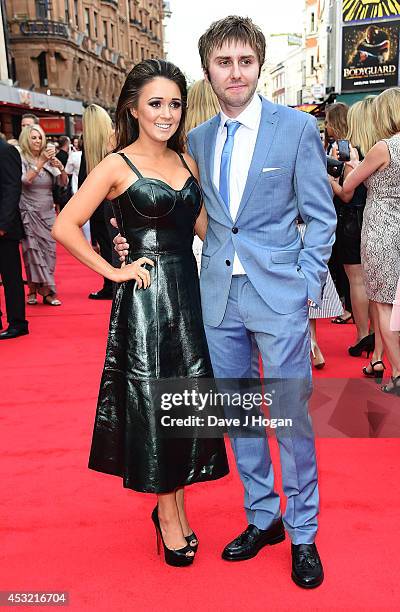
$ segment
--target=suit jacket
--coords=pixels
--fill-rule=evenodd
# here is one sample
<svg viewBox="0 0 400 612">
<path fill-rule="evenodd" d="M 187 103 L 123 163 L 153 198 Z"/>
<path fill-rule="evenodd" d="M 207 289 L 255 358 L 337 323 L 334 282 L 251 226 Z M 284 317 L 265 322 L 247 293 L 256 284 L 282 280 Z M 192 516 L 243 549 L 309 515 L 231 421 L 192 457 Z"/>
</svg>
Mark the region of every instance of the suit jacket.
<svg viewBox="0 0 400 612">
<path fill-rule="evenodd" d="M 22 186 L 21 180 L 22 170 L 21 158 L 19 152 L 15 147 L 0 140 L 0 229 L 6 231 L 4 238 L 16 240 L 20 240 L 24 235 L 19 208 L 19 204 Z"/>
<path fill-rule="evenodd" d="M 232 219 L 226 206 L 213 182 L 213 172 L 215 143 L 220 119 L 218 115 L 191 131 L 188 137 L 189 151 L 198 164 L 209 224 L 203 247 L 200 281 L 204 322 L 210 326 L 219 326 L 225 313 L 231 281 L 233 257 L 237 253 L 250 281 L 265 303 L 277 313 L 292 313 L 306 305 L 308 298 L 320 305 L 327 272 L 327 264 L 335 237 L 336 217 L 326 170 L 326 158 L 315 119 L 305 113 L 271 103 L 262 97 L 262 112 L 259 130 L 245 188 L 236 219 Z M 297 215 L 302 217 L 307 226 L 303 244 L 296 225 Z"/>
</svg>

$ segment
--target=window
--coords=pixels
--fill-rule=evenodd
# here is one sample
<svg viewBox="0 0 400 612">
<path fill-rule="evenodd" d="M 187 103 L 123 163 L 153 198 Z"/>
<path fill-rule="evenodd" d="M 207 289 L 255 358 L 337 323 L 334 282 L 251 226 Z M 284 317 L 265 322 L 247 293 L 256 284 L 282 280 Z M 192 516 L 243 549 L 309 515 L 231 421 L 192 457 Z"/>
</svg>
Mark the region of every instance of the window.
<svg viewBox="0 0 400 612">
<path fill-rule="evenodd" d="M 69 0 L 65 0 L 65 12 L 64 10 L 65 15 L 64 19 L 66 24 L 69 24 L 70 20 L 70 19 Z"/>
<path fill-rule="evenodd" d="M 135 57 L 136 61 L 139 61 L 139 44 L 137 41 L 135 44 Z"/>
<path fill-rule="evenodd" d="M 141 47 L 141 60 L 143 61 L 145 58 L 145 51 L 144 47 Z"/>
<path fill-rule="evenodd" d="M 108 35 L 107 22 L 106 20 L 103 20 L 103 44 L 107 49 L 109 46 Z"/>
<path fill-rule="evenodd" d="M 48 17 L 48 0 L 35 0 L 36 14 L 36 18 L 39 19 L 47 19 Z"/>
<path fill-rule="evenodd" d="M 134 42 L 131 38 L 130 40 L 130 55 L 131 59 L 134 59 Z"/>
<path fill-rule="evenodd" d="M 311 55 L 311 59 L 310 66 L 311 74 L 315 73 L 314 72 L 314 55 Z"/>
<path fill-rule="evenodd" d="M 79 8 L 78 4 L 78 0 L 74 0 L 74 18 L 75 24 L 78 28 L 79 21 L 78 20 L 78 12 Z"/>
<path fill-rule="evenodd" d="M 111 24 L 111 48 L 114 49 L 115 47 L 115 28 L 114 24 Z"/>
<path fill-rule="evenodd" d="M 310 31 L 313 32 L 315 31 L 315 13 L 313 12 L 312 11 L 311 16 Z"/>
<path fill-rule="evenodd" d="M 47 87 L 48 85 L 47 64 L 46 52 L 42 52 L 38 57 L 38 65 L 39 77 L 40 87 Z"/>
<path fill-rule="evenodd" d="M 94 37 L 97 41 L 98 37 L 98 13 L 96 12 L 93 13 L 94 17 Z"/>
<path fill-rule="evenodd" d="M 87 8 L 84 9 L 85 27 L 85 32 L 88 37 L 92 36 L 91 35 L 90 24 L 90 10 Z"/>
</svg>

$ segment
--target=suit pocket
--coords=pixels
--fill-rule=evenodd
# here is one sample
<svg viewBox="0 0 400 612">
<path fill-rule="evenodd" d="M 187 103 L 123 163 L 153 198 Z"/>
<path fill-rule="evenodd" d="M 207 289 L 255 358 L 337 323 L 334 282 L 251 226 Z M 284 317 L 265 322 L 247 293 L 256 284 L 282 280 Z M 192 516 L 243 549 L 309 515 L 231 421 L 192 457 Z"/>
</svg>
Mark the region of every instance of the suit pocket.
<svg viewBox="0 0 400 612">
<path fill-rule="evenodd" d="M 210 257 L 211 256 L 203 255 L 202 254 L 201 261 L 201 268 L 205 269 L 208 268 Z"/>
<path fill-rule="evenodd" d="M 300 251 L 275 251 L 271 253 L 271 262 L 278 264 L 293 263 L 297 263 Z"/>
<path fill-rule="evenodd" d="M 287 177 L 288 173 L 289 173 L 288 169 L 284 168 L 280 168 L 276 169 L 267 170 L 269 169 L 263 169 L 261 174 L 263 178 L 264 179 L 268 179 L 270 178 L 283 176 Z"/>
</svg>

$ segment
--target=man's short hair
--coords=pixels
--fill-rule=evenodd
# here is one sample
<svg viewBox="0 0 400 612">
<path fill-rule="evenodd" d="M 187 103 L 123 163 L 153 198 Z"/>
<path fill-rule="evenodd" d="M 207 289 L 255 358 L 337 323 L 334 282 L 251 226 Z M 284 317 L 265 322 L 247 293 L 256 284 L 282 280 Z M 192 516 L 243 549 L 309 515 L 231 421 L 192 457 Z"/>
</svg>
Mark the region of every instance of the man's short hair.
<svg viewBox="0 0 400 612">
<path fill-rule="evenodd" d="M 206 32 L 199 38 L 198 47 L 203 69 L 207 72 L 209 65 L 209 58 L 214 49 L 219 48 L 226 42 L 240 42 L 245 44 L 249 44 L 256 54 L 260 65 L 260 71 L 265 59 L 266 41 L 262 30 L 248 18 L 233 15 L 212 23 Z"/>
<path fill-rule="evenodd" d="M 58 140 L 58 144 L 60 148 L 61 148 L 67 144 L 69 145 L 70 143 L 70 138 L 67 136 L 61 136 Z"/>
<path fill-rule="evenodd" d="M 35 124 L 39 124 L 39 119 L 35 114 L 29 113 L 25 113 L 27 114 L 23 114 L 21 120 L 28 118 L 33 119 L 33 120 Z"/>
</svg>

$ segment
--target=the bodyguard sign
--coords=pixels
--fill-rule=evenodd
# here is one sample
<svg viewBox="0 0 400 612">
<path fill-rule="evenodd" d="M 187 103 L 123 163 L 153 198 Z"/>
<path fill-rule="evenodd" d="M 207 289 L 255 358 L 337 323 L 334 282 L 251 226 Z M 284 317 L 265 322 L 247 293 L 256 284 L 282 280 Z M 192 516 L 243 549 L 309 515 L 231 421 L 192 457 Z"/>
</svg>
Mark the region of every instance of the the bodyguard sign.
<svg viewBox="0 0 400 612">
<path fill-rule="evenodd" d="M 341 91 L 345 92 L 382 90 L 399 84 L 399 43 L 400 21 L 382 21 L 371 24 L 363 24 L 344 27 L 342 33 L 343 37 L 342 54 L 342 68 Z"/>
</svg>

